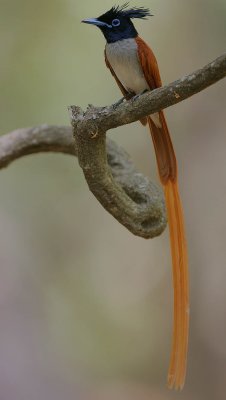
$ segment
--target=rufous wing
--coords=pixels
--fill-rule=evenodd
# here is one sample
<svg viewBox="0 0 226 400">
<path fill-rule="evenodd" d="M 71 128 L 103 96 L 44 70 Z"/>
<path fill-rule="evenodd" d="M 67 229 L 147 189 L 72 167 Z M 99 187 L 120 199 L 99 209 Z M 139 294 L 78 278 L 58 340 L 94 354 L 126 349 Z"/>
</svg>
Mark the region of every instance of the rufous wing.
<svg viewBox="0 0 226 400">
<path fill-rule="evenodd" d="M 189 319 L 188 268 L 188 261 L 182 207 L 178 189 L 177 174 L 177 164 L 174 150 L 163 111 L 159 111 L 157 120 L 152 116 L 148 117 L 148 121 L 154 145 L 158 167 L 160 178 L 164 189 L 169 226 L 170 236 L 173 271 L 174 293 L 174 318 L 173 339 L 169 370 L 168 375 L 168 384 L 171 389 L 173 387 L 182 389 L 185 381 L 188 341 Z M 151 90 L 155 89 L 162 86 L 158 65 L 155 57 L 152 51 L 144 41 L 139 37 L 137 37 L 138 57 L 146 80 Z"/>
<path fill-rule="evenodd" d="M 139 37 L 135 38 L 137 45 L 138 51 L 138 55 L 143 72 L 146 80 L 151 90 L 155 89 L 162 86 L 162 83 L 156 58 L 153 52 L 147 44 L 138 36 Z"/>
</svg>

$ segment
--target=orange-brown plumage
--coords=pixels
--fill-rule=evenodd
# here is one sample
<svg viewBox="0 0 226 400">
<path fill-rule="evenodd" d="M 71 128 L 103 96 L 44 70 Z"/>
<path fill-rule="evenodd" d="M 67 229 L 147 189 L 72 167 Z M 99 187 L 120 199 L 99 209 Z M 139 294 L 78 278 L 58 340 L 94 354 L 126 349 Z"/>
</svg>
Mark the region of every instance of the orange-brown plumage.
<svg viewBox="0 0 226 400">
<path fill-rule="evenodd" d="M 174 321 L 172 350 L 168 375 L 168 384 L 171 389 L 173 387 L 182 389 L 184 384 L 186 372 L 188 340 L 189 320 L 188 269 L 188 260 L 182 207 L 178 189 L 177 168 L 177 164 L 174 150 L 163 111 L 159 111 L 159 118 L 161 122 L 161 126 L 157 127 L 151 117 L 147 117 L 154 145 L 158 167 L 160 179 L 163 185 L 165 197 L 170 234 L 171 249 L 173 269 L 174 295 Z M 137 37 L 136 40 L 138 47 L 138 55 L 146 81 L 148 82 L 150 89 L 154 89 L 162 85 L 157 62 L 153 52 L 141 38 Z"/>
<path fill-rule="evenodd" d="M 163 111 L 161 111 L 139 120 L 144 125 L 149 125 L 155 150 L 159 174 L 164 191 L 169 225 L 173 271 L 174 297 L 174 317 L 172 349 L 168 375 L 168 386 L 182 389 L 185 380 L 188 340 L 189 318 L 188 279 L 188 263 L 182 207 L 178 188 L 177 163 L 171 139 Z M 144 7 L 127 8 L 128 3 L 121 6 L 115 6 L 97 18 L 84 19 L 83 22 L 97 26 L 102 32 L 106 40 L 105 55 L 105 61 L 122 93 L 127 100 L 136 95 L 148 90 L 156 89 L 162 85 L 161 79 L 156 59 L 152 51 L 144 41 L 139 37 L 132 20 L 136 18 L 145 19 L 152 15 L 149 9 Z"/>
<path fill-rule="evenodd" d="M 168 379 L 168 387 L 182 388 L 185 380 L 188 341 L 189 319 L 188 278 L 188 261 L 182 207 L 178 187 L 177 164 L 174 150 L 163 111 L 160 111 L 140 120 L 143 125 L 149 125 L 155 151 L 160 179 L 164 190 L 169 227 L 173 270 L 174 300 L 174 319 L 172 349 L 169 368 Z M 162 85 L 161 79 L 156 59 L 152 51 L 146 43 L 139 37 L 132 20 L 136 18 L 144 19 L 152 15 L 149 9 L 142 7 L 127 8 L 127 3 L 122 6 L 115 6 L 97 18 L 82 20 L 86 23 L 96 25 L 102 32 L 106 40 L 105 55 L 105 61 L 122 93 L 127 100 L 143 91 L 156 89 Z"/>
<path fill-rule="evenodd" d="M 164 189 L 169 227 L 172 259 L 173 271 L 174 299 L 174 312 L 173 335 L 171 355 L 168 376 L 168 386 L 171 388 L 182 389 L 185 381 L 188 341 L 189 319 L 188 279 L 188 269 L 187 252 L 182 207 L 178 189 L 177 170 L 177 163 L 174 150 L 165 118 L 163 111 L 158 112 L 159 123 L 157 125 L 154 116 L 141 119 L 141 123 L 145 126 L 148 122 L 153 141 L 160 179 Z M 146 81 L 151 91 L 152 90 L 162 86 L 158 65 L 154 54 L 147 44 L 139 36 L 134 39 L 137 44 L 137 55 Z M 131 95 L 122 84 L 117 76 L 108 59 L 105 50 L 105 61 L 125 98 L 130 99 Z"/>
</svg>

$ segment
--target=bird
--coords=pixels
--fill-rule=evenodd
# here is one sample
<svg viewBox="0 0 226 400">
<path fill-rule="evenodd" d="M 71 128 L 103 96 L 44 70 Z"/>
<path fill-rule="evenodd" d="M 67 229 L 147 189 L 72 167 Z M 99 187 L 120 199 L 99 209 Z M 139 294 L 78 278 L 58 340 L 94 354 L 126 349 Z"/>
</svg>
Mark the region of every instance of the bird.
<svg viewBox="0 0 226 400">
<path fill-rule="evenodd" d="M 168 387 L 181 390 L 184 386 L 187 366 L 188 339 L 189 329 L 189 293 L 188 270 L 188 254 L 186 241 L 182 203 L 180 197 L 178 183 L 178 170 L 176 157 L 164 112 L 161 110 L 139 120 L 144 125 L 148 125 L 154 146 L 159 176 L 164 192 L 170 237 L 174 294 L 174 309 L 172 343 L 167 382 Z M 98 27 L 106 39 L 106 44 L 104 52 L 106 66 L 110 71 L 123 95 L 124 99 L 128 101 L 136 96 L 142 95 L 144 92 L 153 90 L 162 86 L 159 69 L 155 55 L 149 46 L 139 35 L 132 20 L 137 19 L 145 20 L 152 15 L 149 9 L 144 7 L 129 8 L 129 2 L 121 6 L 114 6 L 108 11 L 96 18 L 85 19 L 81 22 Z"/>
</svg>

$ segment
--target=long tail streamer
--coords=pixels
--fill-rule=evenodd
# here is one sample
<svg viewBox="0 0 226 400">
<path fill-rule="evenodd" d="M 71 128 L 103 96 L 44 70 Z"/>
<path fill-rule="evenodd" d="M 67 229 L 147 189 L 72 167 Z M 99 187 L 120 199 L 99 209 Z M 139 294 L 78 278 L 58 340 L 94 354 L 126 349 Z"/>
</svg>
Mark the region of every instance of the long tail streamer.
<svg viewBox="0 0 226 400">
<path fill-rule="evenodd" d="M 148 121 L 154 145 L 158 167 L 160 178 L 164 189 L 169 228 L 173 271 L 174 301 L 174 312 L 173 337 L 171 355 L 168 376 L 168 384 L 169 388 L 182 389 L 184 385 L 186 371 L 189 327 L 189 292 L 188 269 L 188 260 L 182 207 L 178 189 L 177 170 L 177 164 L 175 154 L 168 129 L 163 112 L 159 111 L 159 122 L 156 124 L 156 118 L 148 117 Z"/>
</svg>

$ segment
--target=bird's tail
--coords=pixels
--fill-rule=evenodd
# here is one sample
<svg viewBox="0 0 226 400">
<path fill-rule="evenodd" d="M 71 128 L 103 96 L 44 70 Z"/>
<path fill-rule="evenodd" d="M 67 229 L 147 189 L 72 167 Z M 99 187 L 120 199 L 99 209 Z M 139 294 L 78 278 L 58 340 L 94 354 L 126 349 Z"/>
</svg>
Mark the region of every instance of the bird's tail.
<svg viewBox="0 0 226 400">
<path fill-rule="evenodd" d="M 187 356 L 189 321 L 189 304 L 188 261 L 184 227 L 182 206 L 179 194 L 177 176 L 177 163 L 173 147 L 168 129 L 163 112 L 161 110 L 158 114 L 148 117 L 148 121 L 154 145 L 158 167 L 160 178 L 164 189 L 167 213 L 169 226 L 170 236 L 173 271 L 174 299 L 174 320 L 172 348 L 168 376 L 168 387 L 182 390 L 185 380 Z"/>
</svg>

